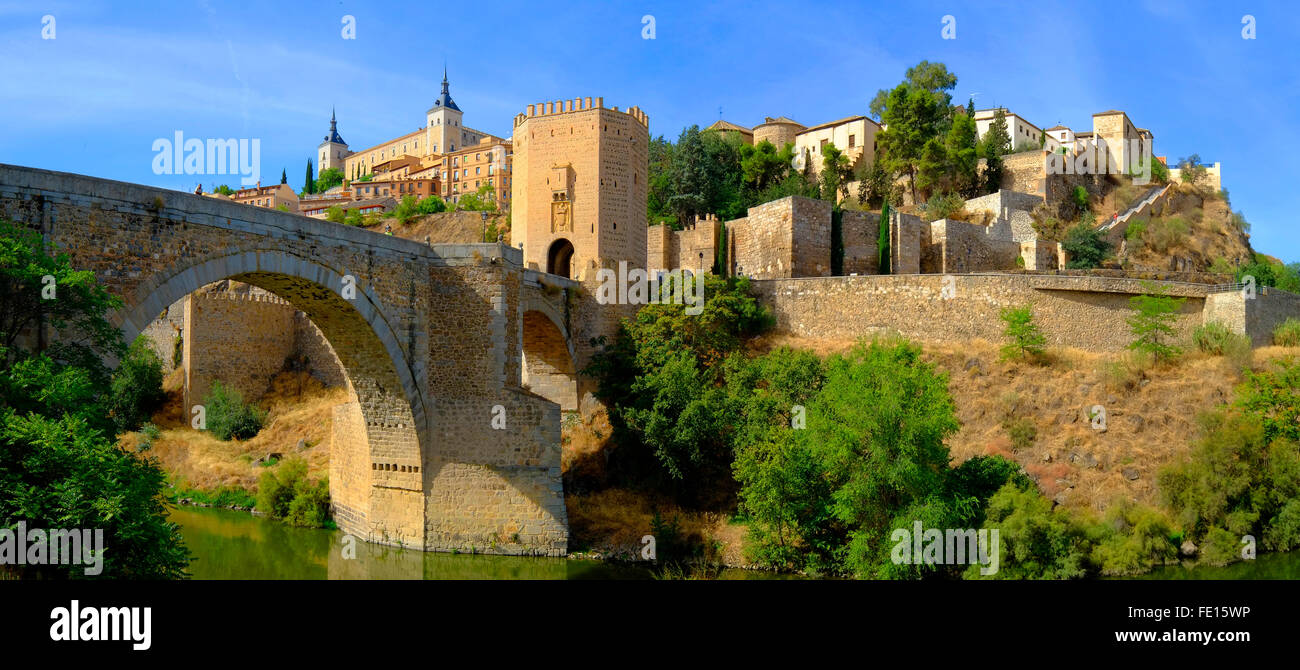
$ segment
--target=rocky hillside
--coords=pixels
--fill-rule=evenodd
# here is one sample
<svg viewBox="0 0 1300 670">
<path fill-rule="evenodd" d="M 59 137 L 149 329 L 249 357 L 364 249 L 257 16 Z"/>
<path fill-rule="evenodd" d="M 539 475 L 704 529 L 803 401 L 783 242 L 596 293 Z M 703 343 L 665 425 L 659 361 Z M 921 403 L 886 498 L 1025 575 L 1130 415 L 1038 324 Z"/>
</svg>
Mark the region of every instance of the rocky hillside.
<svg viewBox="0 0 1300 670">
<path fill-rule="evenodd" d="M 1125 269 L 1140 271 L 1178 270 L 1227 272 L 1238 265 L 1250 262 L 1254 254 L 1243 217 L 1233 213 L 1225 194 L 1179 184 L 1172 187 L 1165 197 L 1156 203 L 1149 215 L 1131 219 L 1125 229 L 1116 231 L 1121 246 L 1119 259 Z"/>
</svg>

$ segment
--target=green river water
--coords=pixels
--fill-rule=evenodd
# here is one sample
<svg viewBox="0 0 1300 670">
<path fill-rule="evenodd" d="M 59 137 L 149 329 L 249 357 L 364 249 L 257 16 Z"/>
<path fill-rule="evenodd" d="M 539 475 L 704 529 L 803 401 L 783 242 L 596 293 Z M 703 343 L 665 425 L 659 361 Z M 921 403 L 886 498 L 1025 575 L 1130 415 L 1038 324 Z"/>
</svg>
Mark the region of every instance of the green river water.
<svg viewBox="0 0 1300 670">
<path fill-rule="evenodd" d="M 647 579 L 653 576 L 649 570 L 632 565 L 559 558 L 521 557 L 436 553 L 400 549 L 356 542 L 356 558 L 342 559 L 343 535 L 340 531 L 296 528 L 243 512 L 208 508 L 180 507 L 173 510 L 170 519 L 179 524 L 194 560 L 189 567 L 194 579 L 537 579 L 556 580 L 579 579 Z M 1138 578 L 1144 579 L 1300 579 L 1300 551 L 1280 554 L 1261 554 L 1255 561 L 1242 561 L 1222 568 L 1167 566 Z M 782 577 L 762 572 L 724 569 L 721 579 L 769 579 Z"/>
<path fill-rule="evenodd" d="M 194 579 L 283 579 L 306 580 L 341 579 L 650 579 L 650 570 L 633 565 L 559 558 L 456 554 L 407 550 L 355 542 L 356 558 L 342 559 L 343 535 L 340 531 L 297 528 L 242 512 L 211 508 L 179 507 L 171 511 L 170 520 L 180 524 L 185 541 L 194 559 L 189 568 Z M 721 579 L 769 579 L 783 576 L 761 572 L 729 569 L 722 572 Z"/>
</svg>

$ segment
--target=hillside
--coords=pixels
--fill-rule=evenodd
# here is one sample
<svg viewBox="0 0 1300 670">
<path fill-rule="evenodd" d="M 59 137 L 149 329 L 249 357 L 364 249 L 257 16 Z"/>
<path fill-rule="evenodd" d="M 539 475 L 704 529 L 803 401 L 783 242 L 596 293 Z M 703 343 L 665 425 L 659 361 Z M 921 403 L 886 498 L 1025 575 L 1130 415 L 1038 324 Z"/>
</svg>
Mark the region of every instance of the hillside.
<svg viewBox="0 0 1300 670">
<path fill-rule="evenodd" d="M 370 231 L 382 233 L 390 226 L 394 235 L 419 242 L 424 242 L 427 236 L 430 244 L 459 244 L 485 242 L 485 235 L 494 242 L 495 236 L 492 231 L 499 231 L 504 235 L 503 243 L 510 244 L 509 216 L 494 214 L 489 215 L 485 223 L 481 212 L 473 211 L 455 211 L 420 216 L 410 219 L 405 225 L 392 218 L 382 219 L 374 225 L 367 227 Z"/>
<path fill-rule="evenodd" d="M 1116 230 L 1117 236 L 1122 235 L 1125 248 L 1123 258 L 1125 270 L 1149 271 L 1173 269 L 1174 259 L 1181 259 L 1190 271 L 1226 271 L 1237 265 L 1250 262 L 1254 254 L 1242 219 L 1235 216 L 1225 195 L 1177 183 L 1152 209 L 1149 215 L 1130 220 L 1125 230 Z"/>
</svg>

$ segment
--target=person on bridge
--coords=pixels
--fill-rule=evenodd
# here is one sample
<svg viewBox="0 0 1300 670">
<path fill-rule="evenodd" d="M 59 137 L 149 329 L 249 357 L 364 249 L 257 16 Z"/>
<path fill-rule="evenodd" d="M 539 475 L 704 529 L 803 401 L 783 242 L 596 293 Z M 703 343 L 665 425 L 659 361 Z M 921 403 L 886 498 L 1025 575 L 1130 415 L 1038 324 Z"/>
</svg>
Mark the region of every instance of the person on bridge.
<svg viewBox="0 0 1300 670">
<path fill-rule="evenodd" d="M 385 232 L 386 235 L 392 236 L 394 234 L 393 233 L 391 229 L 391 225 L 386 225 Z"/>
</svg>

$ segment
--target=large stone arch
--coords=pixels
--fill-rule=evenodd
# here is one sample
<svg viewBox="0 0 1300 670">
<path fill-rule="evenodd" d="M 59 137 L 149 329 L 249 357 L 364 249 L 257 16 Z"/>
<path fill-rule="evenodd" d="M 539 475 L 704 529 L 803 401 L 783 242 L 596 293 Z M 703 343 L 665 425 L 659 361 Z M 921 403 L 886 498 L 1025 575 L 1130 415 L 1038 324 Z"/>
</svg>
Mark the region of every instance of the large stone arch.
<svg viewBox="0 0 1300 670">
<path fill-rule="evenodd" d="M 332 345 L 345 371 L 358 402 L 336 408 L 331 464 L 330 493 L 339 528 L 373 542 L 423 547 L 425 543 L 424 469 L 426 460 L 423 446 L 429 444 L 431 409 L 426 407 L 413 367 L 380 303 L 368 287 L 355 282 L 355 295 L 346 300 L 341 294 L 346 273 L 317 258 L 309 258 L 278 249 L 254 249 L 194 261 L 159 274 L 139 286 L 119 314 L 121 330 L 130 342 L 164 307 L 210 283 L 227 279 L 244 282 L 277 294 L 308 315 Z"/>
</svg>

